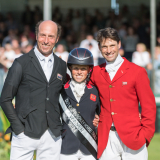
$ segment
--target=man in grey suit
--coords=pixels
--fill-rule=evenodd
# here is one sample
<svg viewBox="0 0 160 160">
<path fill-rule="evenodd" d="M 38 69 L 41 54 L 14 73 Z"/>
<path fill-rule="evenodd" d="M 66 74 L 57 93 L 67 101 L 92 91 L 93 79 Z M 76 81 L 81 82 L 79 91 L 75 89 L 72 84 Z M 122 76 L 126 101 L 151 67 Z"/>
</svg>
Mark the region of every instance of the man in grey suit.
<svg viewBox="0 0 160 160">
<path fill-rule="evenodd" d="M 61 130 L 62 128 L 60 120 L 60 112 L 58 103 L 60 91 L 65 80 L 66 72 L 66 63 L 63 61 L 53 53 L 53 49 L 59 38 L 61 30 L 60 26 L 54 22 L 49 20 L 47 21 L 43 21 L 38 23 L 36 27 L 36 33 L 37 45 L 28 53 L 15 60 L 12 66 L 9 70 L 2 92 L 1 97 L 1 106 L 11 125 L 9 129 L 5 132 L 9 133 L 12 132 L 11 153 L 10 160 L 29 160 L 33 159 L 33 154 L 36 149 L 36 154 L 37 160 L 58 160 L 59 158 L 61 146 Z M 15 108 L 13 107 L 12 100 L 15 96 L 16 102 Z"/>
</svg>

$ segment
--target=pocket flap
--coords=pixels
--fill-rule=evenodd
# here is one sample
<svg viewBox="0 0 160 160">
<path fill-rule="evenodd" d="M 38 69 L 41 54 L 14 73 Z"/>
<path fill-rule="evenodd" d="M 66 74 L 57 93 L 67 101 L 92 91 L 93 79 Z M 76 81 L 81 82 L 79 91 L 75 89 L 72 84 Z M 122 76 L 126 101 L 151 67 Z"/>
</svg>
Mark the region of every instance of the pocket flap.
<svg viewBox="0 0 160 160">
<path fill-rule="evenodd" d="M 37 110 L 37 108 L 31 108 L 29 109 L 23 110 L 21 113 L 23 118 L 26 118 L 28 114 L 35 110 Z"/>
</svg>

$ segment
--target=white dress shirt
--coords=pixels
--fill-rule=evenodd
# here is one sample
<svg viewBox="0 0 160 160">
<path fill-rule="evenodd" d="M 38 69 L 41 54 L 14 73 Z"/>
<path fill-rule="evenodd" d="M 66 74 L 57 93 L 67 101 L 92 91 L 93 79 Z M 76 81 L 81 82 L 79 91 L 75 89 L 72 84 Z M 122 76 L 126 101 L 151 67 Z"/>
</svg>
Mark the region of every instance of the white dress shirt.
<svg viewBox="0 0 160 160">
<path fill-rule="evenodd" d="M 53 53 L 51 54 L 47 57 L 46 57 L 42 54 L 40 53 L 36 45 L 34 49 L 35 54 L 39 61 L 41 66 L 48 81 L 49 82 L 52 72 L 54 63 L 54 58 Z"/>
<path fill-rule="evenodd" d="M 118 55 L 115 61 L 113 62 L 108 62 L 106 59 L 106 68 L 105 66 L 107 73 L 108 71 L 111 81 L 112 81 L 115 75 L 122 64 L 124 60 L 119 54 Z"/>
<path fill-rule="evenodd" d="M 115 61 L 113 62 L 108 62 L 106 59 L 106 67 L 105 67 L 107 71 L 109 74 L 111 81 L 112 81 L 115 75 L 120 67 L 124 61 L 124 60 L 118 53 L 118 55 Z M 114 126 L 114 123 L 112 123 L 112 126 Z"/>
<path fill-rule="evenodd" d="M 136 51 L 136 52 L 133 53 L 132 58 L 132 62 L 142 67 L 146 67 L 150 62 L 150 57 L 149 52 L 145 51 L 145 52 L 140 53 Z"/>
<path fill-rule="evenodd" d="M 71 78 L 70 86 L 73 93 L 77 101 L 78 103 L 85 92 L 86 81 L 81 83 L 78 83 L 72 79 Z"/>
</svg>

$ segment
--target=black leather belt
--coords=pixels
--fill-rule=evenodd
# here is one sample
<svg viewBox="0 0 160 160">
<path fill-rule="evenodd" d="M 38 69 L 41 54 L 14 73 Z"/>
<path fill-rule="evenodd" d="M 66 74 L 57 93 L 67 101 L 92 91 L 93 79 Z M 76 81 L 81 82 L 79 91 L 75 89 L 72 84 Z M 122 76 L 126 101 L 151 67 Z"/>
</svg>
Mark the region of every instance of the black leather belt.
<svg viewBox="0 0 160 160">
<path fill-rule="evenodd" d="M 115 126 L 111 126 L 110 130 L 112 131 L 116 131 L 116 130 Z"/>
</svg>

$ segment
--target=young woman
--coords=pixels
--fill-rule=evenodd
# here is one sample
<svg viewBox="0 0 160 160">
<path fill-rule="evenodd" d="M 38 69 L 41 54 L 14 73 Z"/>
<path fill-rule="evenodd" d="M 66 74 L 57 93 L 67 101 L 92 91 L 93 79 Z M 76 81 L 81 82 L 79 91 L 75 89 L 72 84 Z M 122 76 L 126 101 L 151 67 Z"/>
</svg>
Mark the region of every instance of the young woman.
<svg viewBox="0 0 160 160">
<path fill-rule="evenodd" d="M 93 119 L 94 121 L 95 114 L 99 114 L 100 110 L 100 105 L 98 92 L 96 88 L 97 87 L 92 86 L 87 83 L 89 79 L 90 73 L 92 69 L 94 63 L 93 61 L 93 57 L 92 53 L 88 50 L 83 48 L 76 48 L 71 51 L 68 58 L 67 65 L 70 71 L 72 76 L 71 80 L 66 83 L 64 87 L 64 91 L 69 100 L 72 107 L 70 111 L 69 112 L 73 113 L 74 117 L 77 117 L 78 123 L 67 115 L 68 110 L 67 112 L 64 108 L 63 111 L 63 120 L 64 124 L 63 124 L 62 145 L 60 159 L 61 160 L 95 160 L 94 148 L 96 148 L 93 143 L 97 140 L 94 141 L 94 134 L 89 134 L 92 136 L 90 137 L 86 135 L 90 132 L 91 133 L 96 132 L 96 130 L 93 124 Z M 82 132 L 81 132 L 88 124 L 88 129 L 86 133 L 82 134 Z M 82 127 L 78 124 L 81 123 Z M 69 106 L 67 102 L 66 105 L 68 105 Z M 83 118 L 79 118 L 79 117 L 79 116 Z"/>
</svg>

